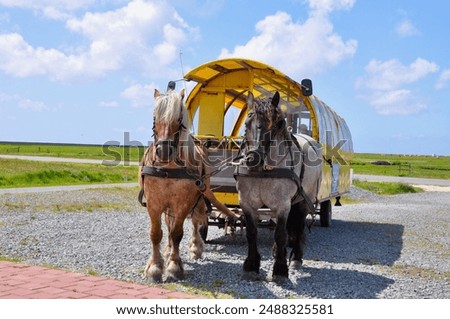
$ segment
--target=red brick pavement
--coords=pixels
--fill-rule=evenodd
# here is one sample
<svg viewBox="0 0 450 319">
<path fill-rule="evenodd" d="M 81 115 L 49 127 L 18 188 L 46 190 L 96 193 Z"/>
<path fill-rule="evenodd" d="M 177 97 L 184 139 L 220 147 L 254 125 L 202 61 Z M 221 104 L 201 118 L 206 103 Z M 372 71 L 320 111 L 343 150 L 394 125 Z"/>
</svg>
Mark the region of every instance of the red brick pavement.
<svg viewBox="0 0 450 319">
<path fill-rule="evenodd" d="M 180 299 L 197 298 L 193 296 L 179 292 L 116 280 L 59 270 L 4 261 L 0 261 L 0 299 L 113 299 Z"/>
</svg>

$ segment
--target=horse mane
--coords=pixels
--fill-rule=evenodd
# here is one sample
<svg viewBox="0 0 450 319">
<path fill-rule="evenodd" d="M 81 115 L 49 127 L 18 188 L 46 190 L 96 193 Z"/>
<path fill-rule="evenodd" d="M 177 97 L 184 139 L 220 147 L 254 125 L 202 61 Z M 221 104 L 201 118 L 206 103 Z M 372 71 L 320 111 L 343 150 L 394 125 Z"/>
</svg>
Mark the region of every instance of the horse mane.
<svg viewBox="0 0 450 319">
<path fill-rule="evenodd" d="M 181 96 L 178 92 L 173 90 L 169 90 L 166 94 L 160 94 L 155 100 L 154 116 L 155 122 L 166 122 L 170 123 L 181 120 L 181 124 L 186 128 L 188 128 L 188 118 L 187 111 L 185 107 Z M 176 106 L 179 105 L 179 107 Z"/>
<path fill-rule="evenodd" d="M 194 140 L 190 132 L 189 128 L 188 113 L 183 101 L 183 98 L 180 93 L 174 90 L 170 90 L 164 94 L 161 94 L 155 98 L 154 117 L 154 122 L 166 122 L 168 123 L 179 122 L 180 126 L 179 147 L 181 151 L 179 154 L 181 159 L 184 161 L 187 166 L 196 166 L 201 165 L 195 155 L 195 147 Z"/>
<path fill-rule="evenodd" d="M 290 139 L 290 134 L 287 128 L 286 115 L 278 106 L 272 109 L 270 105 L 273 97 L 261 98 L 255 98 L 255 103 L 254 107 L 255 111 L 263 116 L 273 124 L 271 125 L 277 125 L 273 131 L 275 134 L 275 136 L 279 136 L 283 139 Z"/>
</svg>

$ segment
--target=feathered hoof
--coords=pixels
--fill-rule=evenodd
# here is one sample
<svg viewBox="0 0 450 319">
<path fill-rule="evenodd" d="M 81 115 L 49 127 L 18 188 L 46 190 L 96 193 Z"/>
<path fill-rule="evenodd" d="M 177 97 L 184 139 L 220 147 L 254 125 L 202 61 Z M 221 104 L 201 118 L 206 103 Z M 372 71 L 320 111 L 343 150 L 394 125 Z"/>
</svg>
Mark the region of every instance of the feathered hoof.
<svg viewBox="0 0 450 319">
<path fill-rule="evenodd" d="M 202 243 L 198 244 L 191 243 L 190 248 L 189 246 L 190 255 L 191 259 L 192 259 L 196 260 L 201 258 L 203 253 L 204 248 Z"/>
<path fill-rule="evenodd" d="M 175 262 L 171 261 L 173 262 L 169 262 L 169 263 L 166 270 L 166 281 L 169 282 L 173 282 L 181 280 L 184 278 L 184 273 L 183 269 L 180 265 Z"/>
<path fill-rule="evenodd" d="M 289 283 L 289 278 L 287 276 L 277 275 L 273 275 L 272 277 L 272 281 L 279 285 L 282 285 L 287 283 L 288 281 Z"/>
<path fill-rule="evenodd" d="M 303 263 L 303 261 L 301 260 L 291 260 L 289 264 L 289 268 L 292 270 L 297 270 L 297 271 L 301 270 Z"/>
<path fill-rule="evenodd" d="M 261 275 L 255 272 L 249 271 L 250 272 L 244 271 L 241 277 L 242 280 L 251 281 L 261 281 L 262 279 Z"/>
<path fill-rule="evenodd" d="M 144 271 L 144 276 L 143 274 L 144 279 L 151 279 L 149 280 L 153 283 L 158 283 L 162 282 L 162 269 L 156 265 L 154 264 L 150 266 L 147 266 L 145 270 Z"/>
</svg>

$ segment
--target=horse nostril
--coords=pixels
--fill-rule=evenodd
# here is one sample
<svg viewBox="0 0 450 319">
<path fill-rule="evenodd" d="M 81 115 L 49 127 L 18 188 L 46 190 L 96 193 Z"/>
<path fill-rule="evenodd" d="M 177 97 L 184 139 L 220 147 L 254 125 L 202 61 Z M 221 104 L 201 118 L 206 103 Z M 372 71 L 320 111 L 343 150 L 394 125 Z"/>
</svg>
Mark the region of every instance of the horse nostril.
<svg viewBox="0 0 450 319">
<path fill-rule="evenodd" d="M 173 153 L 173 147 L 169 144 L 171 143 L 162 143 L 158 145 L 157 145 L 155 150 L 156 156 L 160 159 L 164 161 L 169 160 Z"/>
</svg>

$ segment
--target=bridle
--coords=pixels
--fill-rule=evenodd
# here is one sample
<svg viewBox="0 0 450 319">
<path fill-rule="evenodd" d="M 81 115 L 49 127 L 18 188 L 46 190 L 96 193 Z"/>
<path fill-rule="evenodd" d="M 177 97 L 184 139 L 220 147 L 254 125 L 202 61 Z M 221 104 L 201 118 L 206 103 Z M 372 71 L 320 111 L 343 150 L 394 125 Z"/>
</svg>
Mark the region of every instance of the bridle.
<svg viewBox="0 0 450 319">
<path fill-rule="evenodd" d="M 276 136 L 285 124 L 283 117 L 277 117 L 276 121 L 269 130 L 263 125 L 259 123 L 256 129 L 256 138 L 250 147 L 249 143 L 247 139 L 244 141 L 245 147 L 245 153 L 244 160 L 247 167 L 251 169 L 260 169 L 264 164 L 268 155 L 270 152 L 270 148 L 273 142 L 272 137 Z M 253 120 L 252 117 L 256 115 L 258 122 L 268 121 L 264 113 L 259 109 L 249 111 L 249 120 Z M 257 117 L 264 117 L 264 120 L 261 120 Z M 250 129 L 247 125 L 246 130 Z"/>
<path fill-rule="evenodd" d="M 153 128 L 152 126 L 154 144 L 157 150 L 159 149 L 168 150 L 170 156 L 173 150 L 174 154 L 172 157 L 177 165 L 185 165 L 180 158 L 178 153 L 180 136 L 181 136 L 183 132 L 187 129 L 183 122 L 183 114 L 180 109 L 180 115 L 178 119 L 178 128 L 173 135 L 173 139 L 159 139 L 156 130 L 156 119 L 154 115 L 153 120 Z M 166 163 L 170 162 L 170 159 L 164 160 L 157 156 L 159 159 L 154 161 L 160 163 Z M 179 107 L 183 107 L 182 105 Z"/>
</svg>

